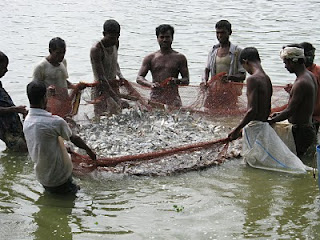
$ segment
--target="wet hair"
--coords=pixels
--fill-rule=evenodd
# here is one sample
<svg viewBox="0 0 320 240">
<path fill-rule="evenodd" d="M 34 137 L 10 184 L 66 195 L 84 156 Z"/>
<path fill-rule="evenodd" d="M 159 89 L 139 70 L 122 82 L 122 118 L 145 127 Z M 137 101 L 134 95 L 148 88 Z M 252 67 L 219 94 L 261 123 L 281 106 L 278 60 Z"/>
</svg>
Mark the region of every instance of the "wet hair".
<svg viewBox="0 0 320 240">
<path fill-rule="evenodd" d="M 49 43 L 49 50 L 53 51 L 59 48 L 66 48 L 66 45 L 64 40 L 59 37 L 54 37 L 56 38 L 52 38 Z"/>
<path fill-rule="evenodd" d="M 103 31 L 106 33 L 120 33 L 120 25 L 116 20 L 110 19 L 108 20 L 106 20 L 103 26 Z"/>
<path fill-rule="evenodd" d="M 0 52 L 0 63 L 7 62 L 9 62 L 9 60 L 7 56 L 1 51 Z"/>
<path fill-rule="evenodd" d="M 156 36 L 158 37 L 160 33 L 164 33 L 168 31 L 172 32 L 171 33 L 172 38 L 174 34 L 174 29 L 171 25 L 165 24 L 161 24 L 163 25 L 159 25 L 156 29 Z"/>
<path fill-rule="evenodd" d="M 230 32 L 230 34 L 232 33 L 231 24 L 229 21 L 225 20 L 221 20 L 217 22 L 215 26 L 216 29 L 224 29 Z"/>
<path fill-rule="evenodd" d="M 246 47 L 248 48 L 244 48 L 241 52 L 240 57 L 240 61 L 242 65 L 245 59 L 246 60 L 253 62 L 257 61 L 261 62 L 261 61 L 258 51 L 255 47 Z"/>
<path fill-rule="evenodd" d="M 45 83 L 41 81 L 31 81 L 27 86 L 27 94 L 30 104 L 35 105 L 37 105 L 41 103 L 41 102 L 45 96 L 47 91 Z"/>
<path fill-rule="evenodd" d="M 312 50 L 316 50 L 312 44 L 308 42 L 303 42 L 299 44 L 303 49 L 304 47 L 304 52 L 308 52 Z"/>
</svg>

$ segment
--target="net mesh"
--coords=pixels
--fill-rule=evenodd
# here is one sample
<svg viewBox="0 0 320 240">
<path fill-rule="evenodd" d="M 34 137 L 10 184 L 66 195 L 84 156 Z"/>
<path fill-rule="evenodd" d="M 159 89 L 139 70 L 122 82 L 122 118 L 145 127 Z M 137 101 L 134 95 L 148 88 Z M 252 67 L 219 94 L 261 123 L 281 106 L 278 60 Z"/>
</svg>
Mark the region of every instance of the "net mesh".
<svg viewBox="0 0 320 240">
<path fill-rule="evenodd" d="M 178 144 L 173 147 L 165 146 L 160 150 L 126 155 L 114 157 L 107 157 L 108 153 L 104 152 L 105 156 L 100 156 L 96 162 L 94 162 L 84 155 L 77 153 L 72 153 L 72 159 L 74 166 L 74 172 L 78 174 L 90 173 L 94 170 L 105 171 L 117 173 L 125 173 L 135 175 L 166 175 L 178 172 L 188 171 L 205 168 L 209 166 L 218 165 L 227 159 L 239 156 L 239 151 L 234 153 L 233 149 L 228 151 L 228 139 L 224 138 L 219 138 L 212 140 L 195 142 L 187 144 Z M 235 116 L 242 117 L 246 111 L 246 84 L 233 82 L 223 83 L 221 79 L 225 73 L 217 75 L 209 81 L 207 87 L 196 86 L 192 85 L 178 87 L 182 101 L 182 108 L 176 111 L 181 112 L 204 115 L 210 118 L 215 117 L 222 117 L 226 118 Z M 160 103 L 148 101 L 151 89 L 126 80 L 120 87 L 120 93 L 122 98 L 129 100 L 131 107 L 139 111 L 152 113 L 158 109 L 166 109 L 166 106 Z M 77 108 L 84 115 L 76 120 L 81 121 L 87 121 L 93 118 L 88 115 L 94 104 L 105 100 L 104 96 L 92 100 L 89 91 L 85 90 L 82 94 L 82 101 L 81 105 L 79 94 L 74 94 L 72 99 L 65 101 L 63 105 L 69 104 L 69 107 L 61 107 L 61 101 L 52 101 L 51 105 L 51 109 L 56 109 L 55 114 L 62 116 L 73 112 L 74 118 L 80 117 Z M 288 95 L 285 91 L 283 86 L 273 86 L 272 107 L 273 112 L 284 109 L 288 100 Z M 87 87 L 94 87 L 97 83 L 87 84 Z M 239 143 L 235 148 L 241 148 Z"/>
</svg>

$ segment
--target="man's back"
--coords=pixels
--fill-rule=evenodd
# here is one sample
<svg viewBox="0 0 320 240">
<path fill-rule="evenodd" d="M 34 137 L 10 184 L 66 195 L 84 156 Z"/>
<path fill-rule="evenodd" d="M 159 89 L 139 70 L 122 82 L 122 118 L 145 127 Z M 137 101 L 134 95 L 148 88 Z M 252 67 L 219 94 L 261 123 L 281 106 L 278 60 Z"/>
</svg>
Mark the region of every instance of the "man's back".
<svg viewBox="0 0 320 240">
<path fill-rule="evenodd" d="M 252 106 L 252 104 L 256 104 L 257 111 L 253 120 L 264 121 L 268 119 L 270 113 L 271 107 L 272 86 L 271 81 L 268 75 L 266 75 L 263 71 L 259 71 L 259 72 L 254 74 L 247 79 L 248 91 L 247 90 L 248 101 L 248 105 L 250 104 L 249 101 L 256 101 L 256 103 L 251 103 Z M 256 91 L 256 95 L 255 97 L 251 99 L 249 95 L 251 91 Z M 256 89 L 252 90 L 252 87 Z"/>
<path fill-rule="evenodd" d="M 66 122 L 61 118 L 41 109 L 35 108 L 31 108 L 24 122 L 23 129 L 27 142 L 29 153 L 35 164 L 36 175 L 41 184 L 48 187 L 61 185 L 70 177 L 72 170 L 72 165 L 71 161 L 64 161 L 63 155 L 58 138 L 60 136 L 68 141 L 71 135 L 71 131 Z"/>
</svg>

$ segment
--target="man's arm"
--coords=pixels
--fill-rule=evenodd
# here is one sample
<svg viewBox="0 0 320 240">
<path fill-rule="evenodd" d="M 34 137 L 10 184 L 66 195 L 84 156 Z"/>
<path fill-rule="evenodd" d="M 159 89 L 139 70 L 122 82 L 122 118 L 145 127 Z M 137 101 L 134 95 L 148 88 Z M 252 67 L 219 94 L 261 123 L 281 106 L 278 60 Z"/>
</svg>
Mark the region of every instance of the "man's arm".
<svg viewBox="0 0 320 240">
<path fill-rule="evenodd" d="M 228 78 L 225 80 L 229 81 L 234 82 L 243 82 L 245 79 L 246 74 L 244 72 L 240 72 L 234 75 L 229 75 L 225 76 Z"/>
<path fill-rule="evenodd" d="M 291 96 L 289 100 L 287 108 L 282 111 L 269 119 L 268 122 L 271 124 L 285 120 L 289 118 L 299 109 L 303 96 L 303 86 L 301 86 L 301 83 L 297 82 L 299 83 L 294 84 L 291 91 Z"/>
<path fill-rule="evenodd" d="M 232 140 L 236 139 L 240 136 L 240 132 L 242 128 L 246 126 L 250 121 L 255 120 L 258 112 L 258 86 L 257 82 L 254 78 L 250 77 L 247 80 L 247 89 L 248 109 L 246 113 L 246 114 L 240 123 L 228 136 L 230 140 Z"/>
<path fill-rule="evenodd" d="M 26 116 L 26 115 L 28 111 L 26 110 L 26 106 L 22 106 L 23 105 L 19 106 L 15 106 L 5 107 L 0 107 L 0 115 L 3 115 L 9 113 L 20 113 L 24 115 L 22 116 Z"/>
<path fill-rule="evenodd" d="M 189 85 L 189 73 L 187 61 L 186 57 L 183 55 L 181 55 L 180 66 L 179 70 L 182 78 L 172 78 L 172 80 L 175 84 L 180 85 L 178 84 L 185 85 Z"/>
<path fill-rule="evenodd" d="M 72 134 L 70 137 L 70 141 L 76 146 L 80 148 L 85 150 L 88 155 L 89 155 L 92 160 L 96 160 L 96 155 L 92 150 L 92 149 L 87 146 L 87 145 L 78 135 Z"/>
<path fill-rule="evenodd" d="M 149 56 L 145 57 L 143 61 L 137 77 L 136 82 L 141 85 L 146 86 L 151 88 L 154 87 L 154 83 L 148 81 L 145 77 L 151 68 L 151 63 L 152 55 L 147 55 Z"/>
<path fill-rule="evenodd" d="M 104 70 L 103 65 L 101 60 L 102 56 L 102 52 L 96 46 L 92 48 L 90 52 L 90 56 L 93 63 L 92 66 L 97 74 L 99 82 L 102 84 L 105 90 L 105 93 L 111 97 L 118 103 L 120 100 L 119 96 L 112 90 L 108 81 L 110 79 L 106 79 Z"/>
</svg>

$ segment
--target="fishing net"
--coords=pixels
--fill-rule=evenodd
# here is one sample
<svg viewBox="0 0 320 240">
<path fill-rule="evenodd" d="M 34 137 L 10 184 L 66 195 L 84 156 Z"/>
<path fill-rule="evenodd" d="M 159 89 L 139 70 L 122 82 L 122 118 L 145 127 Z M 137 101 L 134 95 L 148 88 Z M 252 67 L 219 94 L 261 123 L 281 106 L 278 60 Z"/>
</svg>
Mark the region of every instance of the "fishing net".
<svg viewBox="0 0 320 240">
<path fill-rule="evenodd" d="M 100 117 L 100 122 L 96 123 L 91 121 L 93 115 L 89 116 L 94 104 L 106 101 L 106 97 L 102 95 L 98 98 L 92 100 L 89 89 L 82 91 L 82 101 L 79 112 L 74 118 L 79 117 L 80 112 L 84 115 L 77 120 L 78 124 L 86 122 L 90 124 L 81 124 L 79 133 L 85 132 L 89 128 L 87 135 L 80 136 L 99 154 L 96 163 L 81 153 L 72 153 L 72 158 L 74 165 L 74 172 L 79 173 L 88 173 L 94 170 L 135 175 L 166 175 L 178 172 L 196 170 L 220 164 L 226 160 L 240 155 L 241 143 L 236 141 L 231 143 L 225 138 L 232 127 L 223 128 L 227 122 L 242 118 L 246 111 L 247 104 L 245 84 L 231 82 L 225 83 L 221 80 L 224 74 L 220 74 L 211 79 L 206 87 L 193 85 L 178 87 L 182 102 L 182 107 L 178 109 L 167 108 L 163 103 L 148 100 L 150 95 L 150 89 L 129 81 L 124 81 L 120 88 L 120 95 L 130 103 L 130 108 L 116 115 Z M 273 111 L 281 110 L 288 100 L 288 95 L 282 86 L 273 86 L 273 92 L 272 103 Z M 204 126 L 212 126 L 212 122 L 221 122 L 217 126 L 224 129 L 223 133 L 207 138 L 208 134 L 212 129 L 202 132 L 196 127 L 202 118 L 207 120 Z M 178 124 L 176 122 L 171 124 L 170 133 L 163 135 L 161 129 L 155 130 L 159 126 L 164 127 L 158 118 L 159 111 L 163 122 L 166 118 L 190 119 Z M 156 136 L 153 134 L 145 136 L 146 131 L 157 132 Z M 199 132 L 203 134 L 194 139 L 190 137 Z M 169 139 L 170 135 L 176 135 L 178 140 Z M 128 142 L 124 141 L 128 136 L 135 137 Z M 141 126 L 148 126 L 147 130 L 141 132 Z M 99 83 L 87 84 L 88 87 L 94 87 Z M 127 132 L 119 132 L 118 128 L 127 129 Z M 166 89 L 166 84 L 163 84 L 162 88 Z M 235 146 L 227 148 L 231 144 L 235 144 Z M 141 146 L 149 146 L 142 150 Z M 123 149 L 115 152 L 115 148 Z M 121 147 L 124 142 L 127 147 Z M 105 136 L 112 136 L 111 140 Z M 185 137 L 186 141 L 180 141 Z M 138 150 L 133 152 L 132 148 Z"/>
<path fill-rule="evenodd" d="M 169 113 L 161 110 L 150 112 L 143 112 L 133 109 L 127 109 L 120 114 L 102 118 L 99 123 L 82 125 L 79 130 L 80 135 L 92 147 L 99 157 L 97 161 L 92 161 L 88 157 L 81 154 L 73 153 L 72 158 L 74 165 L 74 173 L 88 173 L 93 171 L 118 173 L 132 175 L 146 175 L 150 176 L 169 175 L 175 173 L 203 169 L 211 166 L 215 166 L 239 156 L 240 152 L 241 144 L 233 142 L 229 143 L 225 137 L 230 128 L 223 126 L 223 122 L 215 122 L 215 124 L 201 117 L 197 117 L 192 114 L 183 112 Z"/>
</svg>

